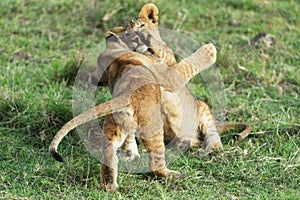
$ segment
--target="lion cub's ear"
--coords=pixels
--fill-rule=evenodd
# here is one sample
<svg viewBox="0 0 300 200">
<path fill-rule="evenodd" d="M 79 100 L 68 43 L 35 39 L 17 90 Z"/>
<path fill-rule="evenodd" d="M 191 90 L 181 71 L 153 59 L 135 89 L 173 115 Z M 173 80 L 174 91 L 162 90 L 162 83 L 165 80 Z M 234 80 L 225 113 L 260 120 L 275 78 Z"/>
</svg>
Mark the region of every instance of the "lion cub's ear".
<svg viewBox="0 0 300 200">
<path fill-rule="evenodd" d="M 116 34 L 118 34 L 125 31 L 124 27 L 115 27 L 110 30 L 110 31 Z"/>
<path fill-rule="evenodd" d="M 147 3 L 149 4 L 144 5 L 139 14 L 139 18 L 140 18 L 144 19 L 157 26 L 158 26 L 158 8 L 156 7 L 157 6 L 151 3 Z"/>
<path fill-rule="evenodd" d="M 110 30 L 111 31 L 106 32 L 105 37 L 106 38 L 107 38 L 112 35 L 118 34 L 125 31 L 124 27 L 115 27 Z"/>
</svg>

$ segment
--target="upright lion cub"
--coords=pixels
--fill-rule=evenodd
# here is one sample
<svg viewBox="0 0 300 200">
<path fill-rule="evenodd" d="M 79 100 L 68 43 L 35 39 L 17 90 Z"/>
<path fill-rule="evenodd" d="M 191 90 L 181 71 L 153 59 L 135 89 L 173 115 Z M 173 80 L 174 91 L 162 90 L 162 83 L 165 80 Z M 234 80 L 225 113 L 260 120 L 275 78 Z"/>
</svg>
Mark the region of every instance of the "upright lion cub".
<svg viewBox="0 0 300 200">
<path fill-rule="evenodd" d="M 153 4 L 146 4 L 141 10 L 138 19 L 134 20 L 125 28 L 120 27 L 113 30 L 107 35 L 106 44 L 106 49 L 99 57 L 99 63 L 107 69 L 107 81 L 113 96 L 112 100 L 96 106 L 77 116 L 65 124 L 56 135 L 49 147 L 49 151 L 56 160 L 63 161 L 62 157 L 57 152 L 57 148 L 60 142 L 69 131 L 78 126 L 91 120 L 105 116 L 103 131 L 106 137 L 102 158 L 101 177 L 101 182 L 104 188 L 109 191 L 115 191 L 118 187 L 117 181 L 118 167 L 117 149 L 121 147 L 132 151 L 134 155 L 138 155 L 135 138 L 139 138 L 148 152 L 150 171 L 159 176 L 179 176 L 179 172 L 167 169 L 165 158 L 165 142 L 175 138 L 195 144 L 199 143 L 199 128 L 205 138 L 203 147 L 210 150 L 221 146 L 221 141 L 212 115 L 207 105 L 200 101 L 196 101 L 184 86 L 190 79 L 201 71 L 206 69 L 216 62 L 216 49 L 212 43 L 203 46 L 190 56 L 177 63 L 171 49 L 161 40 L 158 29 L 158 8 Z M 186 126 L 181 127 L 177 122 L 184 119 L 196 121 L 195 126 L 190 127 Z M 185 99 L 185 105 L 173 99 L 175 94 Z M 185 113 L 178 110 L 179 105 L 185 108 Z"/>
<path fill-rule="evenodd" d="M 131 51 L 128 47 L 117 35 L 114 35 L 107 39 L 107 48 L 105 54 L 113 50 L 118 49 L 118 54 L 110 55 L 116 59 L 111 63 L 118 71 L 111 83 L 114 87 L 114 98 L 110 101 L 96 106 L 74 118 L 64 125 L 54 138 L 49 148 L 50 153 L 59 161 L 63 160 L 61 156 L 57 153 L 57 146 L 64 136 L 72 129 L 88 121 L 107 115 L 104 124 L 104 132 L 107 138 L 107 144 L 104 150 L 101 173 L 101 182 L 106 190 L 113 191 L 118 188 L 117 180 L 118 162 L 118 158 L 116 154 L 117 149 L 122 145 L 126 138 L 136 134 L 141 139 L 149 155 L 149 167 L 151 171 L 160 176 L 180 175 L 180 173 L 166 168 L 164 138 L 164 129 L 163 118 L 166 113 L 162 113 L 161 91 L 176 91 L 182 87 L 191 78 L 201 71 L 211 66 L 216 60 L 216 50 L 213 44 L 205 45 L 195 52 L 194 54 L 171 67 L 162 64 L 140 53 Z M 121 83 L 117 82 L 122 79 Z"/>
</svg>

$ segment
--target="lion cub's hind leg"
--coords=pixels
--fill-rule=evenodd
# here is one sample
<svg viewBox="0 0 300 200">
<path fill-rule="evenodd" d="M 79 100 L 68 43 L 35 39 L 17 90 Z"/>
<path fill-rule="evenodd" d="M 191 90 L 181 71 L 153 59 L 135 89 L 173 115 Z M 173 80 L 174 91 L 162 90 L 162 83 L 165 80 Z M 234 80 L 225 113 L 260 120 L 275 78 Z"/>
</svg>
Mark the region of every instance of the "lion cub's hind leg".
<svg viewBox="0 0 300 200">
<path fill-rule="evenodd" d="M 106 138 L 106 143 L 103 149 L 103 154 L 101 164 L 102 162 L 101 171 L 101 183 L 103 187 L 106 191 L 115 192 L 118 188 L 117 180 L 118 172 L 118 161 L 117 150 L 121 147 L 125 140 L 127 136 L 127 132 L 123 129 L 116 123 L 113 115 L 110 115 L 105 118 L 104 125 L 104 131 Z"/>
<path fill-rule="evenodd" d="M 165 156 L 165 152 L 164 137 L 163 130 L 160 130 L 162 131 L 150 137 L 144 137 L 146 138 L 141 137 L 141 140 L 145 147 L 149 155 L 148 154 L 149 160 L 149 168 L 151 172 L 153 172 L 156 176 L 163 177 L 176 177 L 181 176 L 181 173 L 177 171 L 167 169 L 166 165 Z"/>
<path fill-rule="evenodd" d="M 204 149 L 204 154 L 206 155 L 213 152 L 214 151 L 222 148 L 222 145 L 220 137 L 218 131 L 217 133 L 217 129 L 214 118 L 207 104 L 202 101 L 199 100 L 197 101 L 198 105 L 198 110 L 199 128 L 201 133 L 204 138 L 204 140 L 202 146 L 203 151 Z"/>
</svg>

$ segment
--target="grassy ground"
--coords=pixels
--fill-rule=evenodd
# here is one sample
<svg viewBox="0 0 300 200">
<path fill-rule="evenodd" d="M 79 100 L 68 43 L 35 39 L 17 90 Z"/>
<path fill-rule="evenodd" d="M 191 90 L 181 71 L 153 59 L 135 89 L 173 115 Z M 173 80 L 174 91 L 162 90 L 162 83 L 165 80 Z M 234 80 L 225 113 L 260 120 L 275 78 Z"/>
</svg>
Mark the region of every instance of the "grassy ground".
<svg viewBox="0 0 300 200">
<path fill-rule="evenodd" d="M 65 165 L 56 162 L 49 156 L 47 149 L 52 137 L 64 123 L 72 117 L 71 105 L 72 87 L 79 65 L 75 57 L 77 51 L 89 51 L 102 41 L 105 31 L 114 26 L 126 24 L 131 18 L 135 17 L 145 1 L 128 1 L 124 3 L 114 0 L 95 1 L 97 0 L 75 1 L 58 0 L 44 1 L 33 0 L 25 1 L 1 0 L 0 5 L 0 160 L 0 199 L 214 199 L 299 199 L 300 193 L 300 123 L 299 118 L 300 68 L 300 23 L 299 19 L 300 7 L 299 2 L 291 0 L 258 1 L 237 0 L 219 1 L 156 1 L 160 11 L 160 26 L 176 30 L 186 34 L 200 43 L 211 42 L 217 45 L 218 53 L 217 66 L 222 75 L 227 95 L 227 117 L 229 121 L 245 121 L 253 127 L 253 136 L 235 144 L 229 137 L 223 136 L 224 151 L 208 157 L 199 157 L 199 150 L 195 148 L 188 151 L 178 160 L 169 166 L 184 173 L 182 179 L 177 181 L 167 180 L 157 181 L 145 176 L 121 173 L 119 177 L 120 191 L 113 194 L 105 193 L 100 187 L 99 162 L 86 151 L 75 132 L 64 140 L 60 149 L 67 160 Z M 201 81 L 193 80 L 192 86 L 197 96 L 209 101 L 212 94 L 202 92 L 205 88 Z M 267 37 L 254 38 L 260 33 L 267 33 Z M 107 96 L 107 91 L 103 91 L 103 96 Z"/>
</svg>

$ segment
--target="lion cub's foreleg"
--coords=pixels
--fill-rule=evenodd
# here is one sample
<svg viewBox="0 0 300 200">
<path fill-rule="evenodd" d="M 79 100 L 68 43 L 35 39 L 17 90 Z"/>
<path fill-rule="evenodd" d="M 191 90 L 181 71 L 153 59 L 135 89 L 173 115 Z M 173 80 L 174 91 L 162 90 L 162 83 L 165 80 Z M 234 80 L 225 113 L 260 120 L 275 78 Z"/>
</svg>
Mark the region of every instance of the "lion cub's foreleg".
<svg viewBox="0 0 300 200">
<path fill-rule="evenodd" d="M 135 134 L 133 133 L 128 133 L 127 137 L 126 138 L 119 154 L 124 161 L 131 161 L 135 159 L 139 159 L 140 157 L 140 155 L 138 151 L 137 143 L 135 138 Z"/>
<path fill-rule="evenodd" d="M 222 148 L 222 145 L 220 137 L 218 131 L 217 133 L 217 129 L 214 118 L 207 104 L 202 101 L 199 100 L 197 101 L 198 105 L 198 112 L 199 128 L 201 132 L 204 139 L 202 147 L 206 154 L 210 153 L 217 149 Z"/>
</svg>

